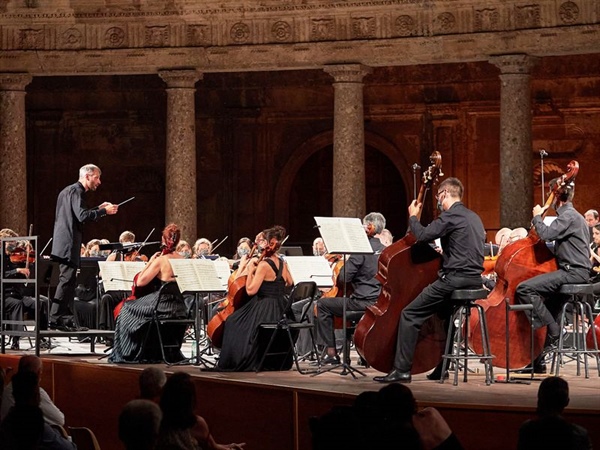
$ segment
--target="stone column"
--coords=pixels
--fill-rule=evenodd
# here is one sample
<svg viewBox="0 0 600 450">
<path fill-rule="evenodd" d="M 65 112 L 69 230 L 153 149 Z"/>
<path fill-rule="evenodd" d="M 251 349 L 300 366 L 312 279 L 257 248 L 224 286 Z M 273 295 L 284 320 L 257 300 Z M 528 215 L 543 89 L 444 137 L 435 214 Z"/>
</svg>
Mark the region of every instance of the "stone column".
<svg viewBox="0 0 600 450">
<path fill-rule="evenodd" d="M 20 235 L 28 235 L 27 198 L 26 132 L 25 87 L 32 81 L 32 76 L 26 73 L 2 73 L 0 77 L 0 228 L 11 228 Z"/>
<path fill-rule="evenodd" d="M 358 64 L 337 65 L 327 66 L 323 69 L 334 78 L 334 132 L 333 155 L 333 216 L 364 218 L 366 209 L 364 127 L 363 94 L 363 77 L 371 72 L 371 68 Z"/>
<path fill-rule="evenodd" d="M 532 217 L 533 197 L 533 166 L 531 96 L 530 89 L 530 71 L 538 59 L 527 55 L 519 54 L 491 57 L 490 62 L 500 68 L 501 91 L 500 122 L 500 227 L 514 228 L 523 226 L 528 228 Z"/>
<path fill-rule="evenodd" d="M 159 71 L 159 76 L 167 83 L 167 132 L 166 147 L 165 218 L 166 224 L 173 222 L 179 225 L 184 239 L 195 240 L 197 236 L 197 188 L 195 118 L 195 83 L 202 78 L 202 74 L 192 69 L 187 70 L 165 70 Z"/>
</svg>

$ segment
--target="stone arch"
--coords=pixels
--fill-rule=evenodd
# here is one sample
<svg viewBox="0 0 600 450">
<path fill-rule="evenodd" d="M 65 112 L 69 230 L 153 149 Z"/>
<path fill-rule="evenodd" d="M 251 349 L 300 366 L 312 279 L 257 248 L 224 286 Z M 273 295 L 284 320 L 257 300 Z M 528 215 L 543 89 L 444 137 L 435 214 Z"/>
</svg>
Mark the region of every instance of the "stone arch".
<svg viewBox="0 0 600 450">
<path fill-rule="evenodd" d="M 297 174 L 301 168 L 310 157 L 324 148 L 333 145 L 333 131 L 329 130 L 318 134 L 310 138 L 300 145 L 292 154 L 279 174 L 275 190 L 275 222 L 284 224 L 289 223 L 289 200 L 293 183 Z M 410 187 L 412 183 L 412 171 L 404 153 L 400 151 L 398 147 L 385 138 L 371 131 L 365 131 L 365 145 L 377 150 L 387 157 L 394 165 L 400 176 L 405 187 L 406 199 L 410 203 L 409 195 L 411 191 Z M 411 147 L 409 143 L 405 141 L 407 147 Z"/>
</svg>

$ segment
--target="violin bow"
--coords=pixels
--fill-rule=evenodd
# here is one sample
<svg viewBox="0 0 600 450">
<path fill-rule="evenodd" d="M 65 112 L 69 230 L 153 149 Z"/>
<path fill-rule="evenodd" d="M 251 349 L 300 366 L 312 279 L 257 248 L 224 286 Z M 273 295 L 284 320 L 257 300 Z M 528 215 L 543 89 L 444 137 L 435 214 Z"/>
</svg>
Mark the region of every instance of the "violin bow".
<svg viewBox="0 0 600 450">
<path fill-rule="evenodd" d="M 218 244 L 213 247 L 212 252 L 214 255 L 215 250 L 228 239 L 228 236 L 225 236 Z"/>
</svg>

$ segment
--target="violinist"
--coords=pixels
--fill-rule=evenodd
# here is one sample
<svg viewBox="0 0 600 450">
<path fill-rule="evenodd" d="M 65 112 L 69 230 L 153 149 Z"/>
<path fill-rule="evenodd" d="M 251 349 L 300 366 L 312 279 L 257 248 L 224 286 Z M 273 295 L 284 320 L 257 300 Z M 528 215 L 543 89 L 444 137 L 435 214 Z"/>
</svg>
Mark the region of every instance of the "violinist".
<svg viewBox="0 0 600 450">
<path fill-rule="evenodd" d="M 456 178 L 448 178 L 439 185 L 436 197 L 441 214 L 425 228 L 419 221 L 422 204 L 414 200 L 409 206 L 409 228 L 419 242 L 430 242 L 439 238 L 442 246 L 442 260 L 441 269 L 438 273 L 438 279 L 428 286 L 403 310 L 399 321 L 393 369 L 386 376 L 378 376 L 373 379 L 379 382 L 411 382 L 411 368 L 421 326 L 435 314 L 449 315 L 451 306 L 448 301 L 454 289 L 481 289 L 484 257 L 485 229 L 479 216 L 467 208 L 461 201 L 464 189 L 462 183 Z M 427 377 L 431 379 L 439 379 L 441 375 L 441 364 Z"/>
<path fill-rule="evenodd" d="M 366 307 L 375 303 L 381 290 L 381 284 L 376 278 L 379 255 L 384 248 L 379 239 L 374 236 L 381 232 L 385 227 L 386 222 L 384 216 L 377 212 L 371 212 L 363 218 L 363 225 L 368 232 L 370 245 L 374 252 L 373 254 L 352 254 L 345 263 L 339 278 L 345 277 L 344 282 L 352 284 L 353 292 L 349 298 L 339 297 L 323 298 L 319 300 L 316 321 L 318 339 L 325 342 L 327 355 L 321 362 L 325 364 L 336 364 L 340 362 L 335 343 L 333 316 L 342 317 L 345 302 L 347 311 L 364 311 Z"/>
<path fill-rule="evenodd" d="M 35 298 L 25 294 L 23 285 L 15 283 L 4 283 L 4 309 L 3 314 L 7 320 L 24 321 L 24 314 L 28 313 L 32 318 L 35 313 Z M 26 265 L 27 258 L 32 258 L 29 253 L 25 245 L 21 245 L 16 241 L 7 241 L 2 253 L 4 268 L 4 272 L 3 276 L 6 278 L 29 278 L 31 274 L 29 269 Z M 46 329 L 48 299 L 40 295 L 41 306 L 40 311 L 41 315 L 40 320 L 41 329 Z M 7 238 L 16 237 L 19 235 L 14 231 L 5 227 L 5 229 L 0 230 L 0 238 Z M 19 350 L 19 336 L 12 336 L 11 350 Z M 30 264 L 35 263 L 35 259 L 32 261 L 29 259 Z M 16 329 L 14 325 L 12 329 Z"/>
<path fill-rule="evenodd" d="M 324 256 L 327 252 L 323 239 L 320 237 L 318 237 L 314 239 L 312 246 L 312 250 L 313 256 Z"/>
<path fill-rule="evenodd" d="M 573 207 L 572 202 L 574 195 L 574 184 L 568 183 L 557 190 L 552 207 L 557 212 L 557 218 L 549 225 L 544 224 L 542 215 L 549 206 L 536 205 L 533 209 L 533 217 L 532 224 L 541 239 L 547 241 L 554 241 L 554 252 L 558 266 L 558 270 L 536 276 L 520 283 L 516 289 L 516 300 L 521 304 L 533 304 L 533 326 L 536 330 L 547 325 L 546 347 L 552 347 L 558 342 L 561 330 L 555 319 L 554 314 L 558 313 L 563 302 L 558 294 L 561 286 L 567 284 L 588 283 L 591 266 L 589 248 L 589 233 L 588 226 L 583 216 Z M 545 367 L 538 358 L 533 369 L 541 373 L 545 372 Z M 550 182 L 550 188 L 554 190 L 557 183 L 557 178 Z"/>
<path fill-rule="evenodd" d="M 222 346 L 218 364 L 218 370 L 229 371 L 254 371 L 261 358 L 259 354 L 258 327 L 262 322 L 279 322 L 286 306 L 285 291 L 286 286 L 291 286 L 293 281 L 283 258 L 279 255 L 278 251 L 286 232 L 282 226 L 275 226 L 262 232 L 266 240 L 260 260 L 253 258 L 247 265 L 246 293 L 252 298 L 236 310 L 226 319 Z"/>
<path fill-rule="evenodd" d="M 203 258 L 212 254 L 213 247 L 211 242 L 205 238 L 199 238 L 195 243 L 192 250 L 192 258 L 196 259 Z"/>
<path fill-rule="evenodd" d="M 123 299 L 129 295 L 130 291 L 117 291 L 105 292 L 101 286 L 102 296 L 100 297 L 99 312 L 99 328 L 105 330 L 114 330 L 115 326 L 114 309 Z M 133 247 L 113 249 L 106 259 L 107 262 L 118 261 L 126 261 L 128 256 L 136 249 Z M 131 244 L 135 242 L 135 234 L 130 231 L 123 231 L 120 235 L 118 240 L 120 244 Z M 100 281 L 102 287 L 102 282 Z"/>
<path fill-rule="evenodd" d="M 135 286 L 138 288 L 145 287 L 152 292 L 134 300 L 125 302 L 117 318 L 115 329 L 115 334 L 113 350 L 109 358 L 110 362 L 138 362 L 143 359 L 142 348 L 144 333 L 144 326 L 152 317 L 160 287 L 164 284 L 174 280 L 174 274 L 169 260 L 183 258 L 175 251 L 180 238 L 180 228 L 174 224 L 168 224 L 163 231 L 161 239 L 162 245 L 162 250 L 154 254 L 144 268 L 136 277 Z M 159 313 L 161 318 L 185 318 L 187 314 L 187 309 L 184 303 L 174 298 L 163 298 L 159 306 Z"/>
<path fill-rule="evenodd" d="M 176 252 L 180 254 L 184 259 L 190 259 L 192 256 L 192 250 L 190 245 L 187 241 L 183 240 L 180 240 L 180 241 L 176 248 Z"/>
<path fill-rule="evenodd" d="M 64 188 L 58 195 L 56 208 L 51 255 L 53 260 L 59 262 L 59 282 L 52 303 L 50 314 L 50 328 L 66 331 L 79 331 L 83 329 L 75 323 L 73 316 L 74 293 L 76 285 L 76 273 L 80 263 L 80 250 L 82 239 L 84 222 L 95 221 L 104 216 L 116 214 L 119 206 L 108 202 L 103 203 L 95 208 L 88 209 L 85 205 L 85 195 L 87 191 L 95 191 L 101 184 L 101 170 L 93 164 L 86 164 L 79 169 L 79 178 L 77 182 Z"/>
</svg>

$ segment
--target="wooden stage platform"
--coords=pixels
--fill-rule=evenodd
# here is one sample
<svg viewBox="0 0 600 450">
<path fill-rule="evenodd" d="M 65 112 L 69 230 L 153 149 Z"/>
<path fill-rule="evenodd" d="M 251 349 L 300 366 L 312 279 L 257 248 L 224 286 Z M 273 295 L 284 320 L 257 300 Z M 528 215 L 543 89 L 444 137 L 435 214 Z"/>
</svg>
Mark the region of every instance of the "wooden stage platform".
<svg viewBox="0 0 600 450">
<path fill-rule="evenodd" d="M 203 371 L 197 366 L 175 366 L 157 365 L 169 373 L 185 371 L 194 377 L 198 395 L 198 412 L 206 418 L 218 443 L 247 442 L 246 450 L 311 450 L 311 438 L 308 423 L 310 417 L 322 414 L 335 405 L 351 404 L 357 394 L 367 390 L 377 390 L 383 386 L 372 381 L 372 377 L 380 374 L 372 369 L 362 369 L 368 376 L 355 379 L 335 373 L 328 373 L 313 377 L 294 371 L 250 373 L 224 373 Z M 467 450 L 504 450 L 516 447 L 518 429 L 521 423 L 534 415 L 539 379 L 531 384 L 508 384 L 499 382 L 486 387 L 483 374 L 469 374 L 469 381 L 454 387 L 450 381 L 441 384 L 427 380 L 424 374 L 416 375 L 410 385 L 420 407 L 433 406 L 439 409 Z M 123 449 L 117 437 L 117 417 L 123 405 L 138 394 L 138 375 L 147 365 L 115 365 L 97 357 L 102 356 L 103 345 L 98 345 L 96 355 L 77 353 L 70 350 L 59 354 L 56 349 L 41 355 L 44 362 L 42 385 L 65 414 L 68 426 L 88 426 L 96 433 L 102 450 Z M 600 448 L 600 379 L 593 363 L 590 379 L 575 376 L 575 362 L 570 362 L 560 372 L 569 383 L 571 402 L 567 410 L 566 418 L 587 428 L 596 448 Z M 16 369 L 19 356 L 32 351 L 10 351 L 0 355 L 0 367 Z M 504 375 L 504 370 L 495 368 L 494 375 Z M 352 430 L 337 430 L 338 433 L 352 433 Z"/>
</svg>

